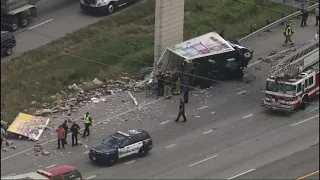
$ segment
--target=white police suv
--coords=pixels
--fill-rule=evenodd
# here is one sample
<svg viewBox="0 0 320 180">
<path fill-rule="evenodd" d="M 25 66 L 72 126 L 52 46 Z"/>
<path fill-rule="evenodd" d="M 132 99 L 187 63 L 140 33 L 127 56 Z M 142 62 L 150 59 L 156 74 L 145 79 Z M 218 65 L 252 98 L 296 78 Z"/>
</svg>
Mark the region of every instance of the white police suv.
<svg viewBox="0 0 320 180">
<path fill-rule="evenodd" d="M 96 146 L 92 147 L 89 153 L 89 157 L 92 161 L 107 164 L 112 166 L 120 159 L 124 158 L 129 156 L 138 155 L 142 157 L 146 155 L 153 147 L 153 142 L 148 132 L 141 130 L 129 130 L 124 132 L 118 131 L 104 139 L 102 143 Z"/>
</svg>

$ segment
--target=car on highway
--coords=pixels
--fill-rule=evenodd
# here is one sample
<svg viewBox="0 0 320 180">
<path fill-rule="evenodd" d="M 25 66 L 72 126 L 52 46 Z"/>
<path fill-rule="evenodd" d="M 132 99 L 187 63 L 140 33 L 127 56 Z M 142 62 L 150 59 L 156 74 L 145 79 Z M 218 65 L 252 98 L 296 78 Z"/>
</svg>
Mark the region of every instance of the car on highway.
<svg viewBox="0 0 320 180">
<path fill-rule="evenodd" d="M 38 172 L 33 172 L 22 174 L 11 176 L 1 177 L 1 179 L 23 179 L 27 179 L 46 180 L 44 179 L 53 180 L 82 180 L 82 178 L 81 174 L 75 167 L 67 165 L 58 165 L 45 170 L 47 171 L 41 170 L 36 171 Z"/>
<path fill-rule="evenodd" d="M 1 56 L 10 56 L 12 54 L 13 50 L 13 49 L 16 45 L 16 40 L 13 34 L 7 31 L 1 31 Z"/>
<path fill-rule="evenodd" d="M 104 14 L 111 14 L 118 9 L 123 6 L 138 2 L 140 0 L 80 0 L 80 6 L 83 11 L 83 12 L 93 14 L 93 13 Z"/>
<path fill-rule="evenodd" d="M 95 162 L 107 164 L 111 166 L 115 164 L 118 160 L 126 157 L 133 156 L 137 155 L 141 157 L 146 156 L 153 147 L 153 141 L 148 132 L 144 130 L 138 129 L 140 130 L 129 130 L 125 132 L 119 131 L 109 136 L 105 139 L 98 145 L 91 148 L 89 152 L 89 158 Z"/>
</svg>

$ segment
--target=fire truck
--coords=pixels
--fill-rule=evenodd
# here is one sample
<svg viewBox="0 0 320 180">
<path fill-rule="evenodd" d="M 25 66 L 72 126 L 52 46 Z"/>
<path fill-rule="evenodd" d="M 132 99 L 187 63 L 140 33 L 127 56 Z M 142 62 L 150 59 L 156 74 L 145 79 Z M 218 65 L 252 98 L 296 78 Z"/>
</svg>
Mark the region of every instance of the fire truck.
<svg viewBox="0 0 320 180">
<path fill-rule="evenodd" d="M 276 63 L 271 65 L 271 71 L 270 75 L 267 79 L 265 91 L 265 97 L 261 101 L 261 106 L 270 109 L 277 111 L 290 112 L 295 111 L 299 109 L 305 109 L 311 100 L 319 95 L 319 37 L 311 41 L 298 49 L 293 53 L 280 60 Z"/>
</svg>

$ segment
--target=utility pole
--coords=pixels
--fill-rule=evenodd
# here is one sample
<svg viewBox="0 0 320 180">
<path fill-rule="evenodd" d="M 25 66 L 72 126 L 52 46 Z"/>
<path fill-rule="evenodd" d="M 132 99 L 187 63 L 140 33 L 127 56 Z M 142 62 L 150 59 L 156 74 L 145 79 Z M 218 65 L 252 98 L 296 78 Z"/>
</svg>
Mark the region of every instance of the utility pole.
<svg viewBox="0 0 320 180">
<path fill-rule="evenodd" d="M 155 0 L 155 24 L 154 57 L 154 62 L 157 63 L 162 54 L 168 46 L 171 46 L 183 42 L 183 38 L 184 16 L 184 0 Z"/>
</svg>

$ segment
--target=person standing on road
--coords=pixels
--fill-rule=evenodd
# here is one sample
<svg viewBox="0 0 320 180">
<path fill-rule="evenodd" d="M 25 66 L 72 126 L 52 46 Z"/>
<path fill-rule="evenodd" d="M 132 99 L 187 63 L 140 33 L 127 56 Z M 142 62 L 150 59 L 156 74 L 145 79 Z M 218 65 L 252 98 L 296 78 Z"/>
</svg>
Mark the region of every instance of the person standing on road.
<svg viewBox="0 0 320 180">
<path fill-rule="evenodd" d="M 90 131 L 89 126 L 91 126 L 91 124 L 92 120 L 90 114 L 89 116 L 89 112 L 87 112 L 84 117 L 83 120 L 85 127 L 82 137 L 85 138 L 83 137 L 88 136 L 90 135 Z"/>
<path fill-rule="evenodd" d="M 287 24 L 285 29 L 283 33 L 285 37 L 285 42 L 283 46 L 286 46 L 288 43 L 289 41 L 291 46 L 292 45 L 294 44 L 292 40 L 292 36 L 294 32 L 290 24 Z"/>
<path fill-rule="evenodd" d="M 72 147 L 77 146 L 78 144 L 78 135 L 80 128 L 80 127 L 74 120 L 73 124 L 70 129 L 72 134 Z"/>
<path fill-rule="evenodd" d="M 303 27 L 307 26 L 307 21 L 309 12 L 306 10 L 301 10 L 302 13 L 301 18 L 301 27 Z"/>
<path fill-rule="evenodd" d="M 61 126 L 63 125 L 59 125 L 59 128 L 57 129 L 58 143 L 58 149 L 60 149 L 60 145 L 62 145 L 62 148 L 65 149 L 65 145 L 64 147 L 65 143 L 65 138 L 64 140 L 65 136 L 65 131 L 63 127 Z"/>
<path fill-rule="evenodd" d="M 177 119 L 174 121 L 178 122 L 180 118 L 181 114 L 184 119 L 182 122 L 186 122 L 187 120 L 185 114 L 185 104 L 182 98 L 180 99 L 179 112 Z"/>
<path fill-rule="evenodd" d="M 67 120 L 65 120 L 63 124 L 62 125 L 62 126 L 65 131 L 65 135 L 64 139 L 65 139 L 64 143 L 67 144 L 67 136 L 69 128 L 67 124 Z"/>
<path fill-rule="evenodd" d="M 315 9 L 316 15 L 316 22 L 315 26 L 318 26 L 319 22 L 319 6 Z"/>
</svg>

